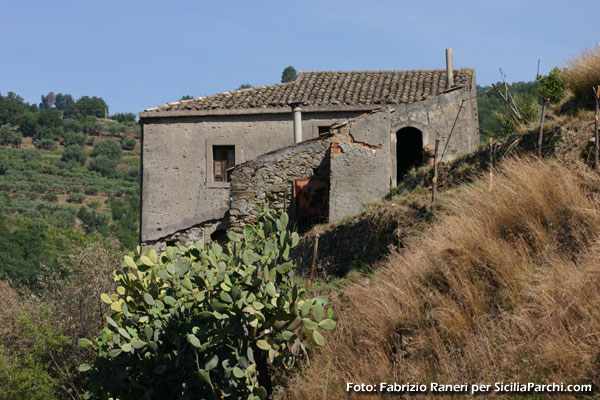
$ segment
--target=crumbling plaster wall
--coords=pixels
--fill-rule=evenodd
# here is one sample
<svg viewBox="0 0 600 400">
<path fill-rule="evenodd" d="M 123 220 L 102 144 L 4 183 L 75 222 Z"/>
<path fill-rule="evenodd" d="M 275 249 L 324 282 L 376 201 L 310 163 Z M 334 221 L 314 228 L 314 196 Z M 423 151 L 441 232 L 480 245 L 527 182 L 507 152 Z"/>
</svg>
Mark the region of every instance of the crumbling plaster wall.
<svg viewBox="0 0 600 400">
<path fill-rule="evenodd" d="M 440 139 L 440 146 L 439 153 L 442 161 L 450 161 L 458 156 L 475 150 L 479 143 L 479 132 L 475 92 L 476 88 L 473 79 L 473 85 L 460 88 L 437 96 L 433 96 L 423 101 L 417 103 L 397 105 L 391 109 L 390 117 L 392 174 L 392 185 L 397 185 L 396 166 L 396 132 L 405 127 L 413 127 L 419 129 L 423 135 L 423 146 L 430 145 L 435 147 L 435 140 Z"/>
<path fill-rule="evenodd" d="M 175 233 L 209 221 L 222 219 L 229 209 L 229 188 L 207 187 L 207 142 L 216 139 L 239 140 L 241 149 L 240 162 L 254 159 L 265 153 L 288 146 L 293 144 L 293 131 L 292 110 L 288 113 L 191 117 L 164 118 L 148 118 L 143 121 L 143 168 L 141 232 L 142 242 L 154 241 L 171 236 Z M 333 120 L 342 120 L 360 115 L 362 111 L 341 111 L 336 112 L 302 112 L 302 132 L 303 140 L 313 139 L 314 125 Z"/>
<path fill-rule="evenodd" d="M 252 159 L 267 152 L 293 144 L 293 125 L 290 114 L 273 114 L 267 115 L 183 118 L 162 118 L 143 121 L 143 173 L 142 196 L 141 237 L 143 242 L 156 240 L 209 220 L 216 220 L 224 217 L 229 208 L 229 188 L 213 188 L 207 186 L 207 140 L 219 138 L 239 141 L 241 149 L 240 161 Z"/>
<path fill-rule="evenodd" d="M 330 183 L 329 216 L 330 221 L 334 221 L 348 215 L 352 215 L 361 211 L 367 203 L 379 200 L 389 190 L 391 173 L 390 166 L 390 121 L 388 112 L 376 112 L 350 123 L 348 129 L 341 128 L 342 135 L 338 135 L 333 139 L 337 142 L 332 144 L 330 167 Z"/>
</svg>

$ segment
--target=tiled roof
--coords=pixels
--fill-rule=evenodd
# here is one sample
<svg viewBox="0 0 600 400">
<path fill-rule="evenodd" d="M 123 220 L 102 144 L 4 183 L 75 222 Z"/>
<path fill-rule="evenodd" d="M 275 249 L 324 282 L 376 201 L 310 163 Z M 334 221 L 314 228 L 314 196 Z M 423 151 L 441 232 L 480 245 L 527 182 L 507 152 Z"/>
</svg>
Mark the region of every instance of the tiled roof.
<svg viewBox="0 0 600 400">
<path fill-rule="evenodd" d="M 300 103 L 305 106 L 335 106 L 393 104 L 418 102 L 433 95 L 440 94 L 446 90 L 446 69 L 440 70 L 378 71 L 302 71 L 294 82 L 242 89 L 167 104 L 145 110 L 147 113 L 177 111 L 242 109 L 279 108 L 288 107 L 293 103 Z M 470 68 L 454 69 L 454 84 L 459 86 L 471 83 L 474 70 Z"/>
</svg>

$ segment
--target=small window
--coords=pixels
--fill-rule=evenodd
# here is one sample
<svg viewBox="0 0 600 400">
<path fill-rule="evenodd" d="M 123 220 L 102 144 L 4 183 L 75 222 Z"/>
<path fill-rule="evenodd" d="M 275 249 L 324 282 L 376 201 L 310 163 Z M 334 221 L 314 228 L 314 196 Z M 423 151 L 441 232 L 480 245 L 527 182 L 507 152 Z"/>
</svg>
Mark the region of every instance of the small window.
<svg viewBox="0 0 600 400">
<path fill-rule="evenodd" d="M 330 129 L 330 125 L 328 124 L 329 125 L 324 125 L 318 126 L 318 134 L 319 136 L 324 134 L 329 133 Z"/>
<path fill-rule="evenodd" d="M 213 147 L 213 182 L 221 182 L 223 183 L 228 181 L 227 174 L 227 170 L 235 165 L 235 146 L 223 146 L 217 145 Z"/>
</svg>

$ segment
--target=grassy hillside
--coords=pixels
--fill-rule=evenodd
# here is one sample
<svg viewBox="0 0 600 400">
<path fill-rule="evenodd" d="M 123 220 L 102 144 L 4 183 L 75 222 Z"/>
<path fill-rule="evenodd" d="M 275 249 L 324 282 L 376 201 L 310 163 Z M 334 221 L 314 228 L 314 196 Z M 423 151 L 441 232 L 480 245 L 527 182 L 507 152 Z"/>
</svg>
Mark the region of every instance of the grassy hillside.
<svg viewBox="0 0 600 400">
<path fill-rule="evenodd" d="M 336 331 L 327 338 L 329 345 L 313 357 L 310 364 L 292 386 L 291 397 L 301 399 L 346 398 L 345 382 L 483 382 L 514 381 L 588 383 L 598 384 L 600 378 L 596 364 L 600 351 L 600 338 L 595 334 L 600 328 L 600 267 L 596 261 L 600 251 L 597 240 L 600 229 L 599 175 L 582 166 L 567 168 L 556 162 L 546 163 L 525 159 L 505 163 L 495 184 L 499 189 L 490 194 L 486 182 L 477 182 L 461 192 L 429 233 L 412 241 L 403 252 L 392 254 L 370 279 L 361 281 L 345 289 L 345 296 L 336 307 L 341 313 Z"/>
<path fill-rule="evenodd" d="M 136 245 L 139 214 L 139 130 L 133 114 L 118 114 L 111 119 L 102 118 L 107 107 L 101 99 L 84 97 L 76 101 L 56 103 L 64 109 L 52 108 L 44 102 L 39 106 L 28 104 L 13 92 L 0 97 L 0 174 L 0 241 L 4 250 L 0 255 L 0 279 L 8 279 L 19 284 L 36 284 L 40 275 L 61 271 L 59 259 L 92 242 L 114 237 L 124 246 L 130 248 Z"/>
</svg>

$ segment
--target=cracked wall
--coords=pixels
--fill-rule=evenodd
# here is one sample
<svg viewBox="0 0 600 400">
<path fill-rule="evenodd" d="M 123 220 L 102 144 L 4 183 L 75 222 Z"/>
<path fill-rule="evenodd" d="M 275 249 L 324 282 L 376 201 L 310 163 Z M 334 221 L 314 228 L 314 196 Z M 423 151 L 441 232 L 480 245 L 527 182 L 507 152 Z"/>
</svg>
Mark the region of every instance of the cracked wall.
<svg viewBox="0 0 600 400">
<path fill-rule="evenodd" d="M 333 139 L 330 164 L 330 181 L 329 220 L 334 221 L 348 215 L 352 215 L 361 211 L 368 202 L 377 201 L 388 192 L 390 185 L 390 143 L 389 112 L 376 112 L 354 121 L 349 124 L 349 128 L 340 130 L 348 136 L 336 135 Z"/>
</svg>

